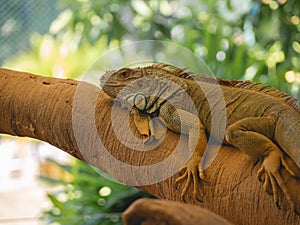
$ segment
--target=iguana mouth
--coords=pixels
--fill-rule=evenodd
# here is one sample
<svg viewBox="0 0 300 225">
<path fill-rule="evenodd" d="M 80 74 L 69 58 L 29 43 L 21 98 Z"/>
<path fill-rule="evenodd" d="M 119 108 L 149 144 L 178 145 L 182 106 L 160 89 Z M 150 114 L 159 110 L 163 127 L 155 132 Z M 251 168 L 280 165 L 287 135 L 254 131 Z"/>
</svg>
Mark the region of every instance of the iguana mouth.
<svg viewBox="0 0 300 225">
<path fill-rule="evenodd" d="M 101 87 L 105 86 L 116 87 L 121 87 L 126 86 L 122 84 L 117 82 L 108 82 L 102 83 L 101 81 L 100 85 Z"/>
</svg>

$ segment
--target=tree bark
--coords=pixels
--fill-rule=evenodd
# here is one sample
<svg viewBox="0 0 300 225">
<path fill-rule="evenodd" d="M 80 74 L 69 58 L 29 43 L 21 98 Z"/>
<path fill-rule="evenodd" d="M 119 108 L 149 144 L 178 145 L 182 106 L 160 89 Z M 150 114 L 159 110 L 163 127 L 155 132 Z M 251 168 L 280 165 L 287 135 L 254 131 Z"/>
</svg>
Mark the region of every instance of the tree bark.
<svg viewBox="0 0 300 225">
<path fill-rule="evenodd" d="M 4 69 L 0 69 L 0 133 L 30 137 L 47 142 L 61 149 L 75 157 L 101 169 L 124 181 L 128 178 L 128 184 L 136 186 L 140 184 L 139 188 L 162 199 L 180 201 L 181 185 L 177 190 L 174 185 L 174 181 L 179 176 L 177 172 L 170 177 L 156 183 L 152 182 L 146 183 L 147 179 L 151 181 L 153 174 L 146 169 L 142 176 L 137 173 L 145 167 L 159 163 L 170 156 L 176 146 L 184 149 L 187 145 L 187 138 L 183 137 L 181 143 L 178 135 L 168 130 L 163 141 L 151 151 L 134 151 L 125 145 L 127 140 L 120 141 L 120 135 L 126 137 L 128 132 L 133 132 L 137 138 L 139 135 L 129 118 L 129 130 L 127 125 L 128 113 L 117 105 L 112 108 L 112 100 L 97 87 L 86 82 L 46 77 Z M 300 224 L 300 217 L 290 210 L 286 201 L 281 202 L 282 210 L 278 209 L 273 201 L 273 196 L 267 194 L 263 189 L 262 185 L 257 179 L 256 174 L 261 163 L 249 158 L 238 150 L 223 145 L 214 161 L 205 172 L 210 183 L 204 183 L 204 189 L 205 195 L 202 203 L 197 203 L 190 194 L 186 199 L 187 203 L 198 205 L 213 211 L 235 224 Z M 282 168 L 281 172 L 288 188 L 293 194 L 293 198 L 300 203 L 300 181 L 290 176 Z M 126 165 L 131 165 L 132 171 L 126 169 Z M 119 162 L 123 163 L 124 167 L 119 167 Z M 163 168 L 160 173 L 167 173 Z M 117 162 L 113 161 L 107 158 L 114 158 Z"/>
</svg>

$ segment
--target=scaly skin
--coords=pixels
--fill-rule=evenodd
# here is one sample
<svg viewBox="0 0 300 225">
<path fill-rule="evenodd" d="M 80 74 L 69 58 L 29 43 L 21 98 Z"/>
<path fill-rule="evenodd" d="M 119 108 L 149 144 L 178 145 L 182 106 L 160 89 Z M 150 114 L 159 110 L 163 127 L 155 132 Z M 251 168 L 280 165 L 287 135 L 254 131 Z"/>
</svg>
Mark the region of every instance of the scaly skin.
<svg viewBox="0 0 300 225">
<path fill-rule="evenodd" d="M 159 124 L 151 124 L 151 117 L 158 117 L 172 131 L 189 135 L 189 148 L 193 147 L 195 150 L 190 160 L 180 171 L 181 176 L 176 180 L 176 184 L 185 182 L 182 192 L 183 201 L 190 185 L 193 184 L 193 194 L 197 200 L 202 201 L 203 194 L 202 187 L 202 181 L 206 179 L 201 162 L 207 143 L 206 134 L 212 132 L 212 120 L 211 112 L 219 114 L 218 123 L 226 123 L 226 137 L 215 135 L 214 138 L 218 141 L 232 145 L 253 158 L 263 158 L 262 166 L 258 171 L 258 177 L 266 191 L 272 194 L 277 207 L 280 199 L 278 190 L 281 189 L 293 210 L 297 207 L 283 181 L 280 170 L 284 169 L 292 176 L 300 178 L 300 123 L 300 109 L 296 100 L 291 97 L 272 88 L 262 86 L 246 81 L 230 81 L 215 79 L 201 75 L 193 75 L 183 71 L 186 69 L 168 69 L 166 64 L 155 64 L 151 66 L 139 68 L 124 68 L 117 71 L 109 71 L 100 78 L 102 89 L 110 96 L 121 102 L 122 106 L 132 111 L 139 131 L 151 137 L 158 138 L 161 128 Z M 214 99 L 216 104 L 210 105 L 207 97 Z M 222 113 L 222 106 L 226 108 L 226 113 Z M 215 127 L 223 124 L 213 124 Z M 187 101 L 190 97 L 192 102 Z M 148 128 L 144 125 L 149 123 Z M 224 105 L 220 104 L 223 100 Z"/>
</svg>

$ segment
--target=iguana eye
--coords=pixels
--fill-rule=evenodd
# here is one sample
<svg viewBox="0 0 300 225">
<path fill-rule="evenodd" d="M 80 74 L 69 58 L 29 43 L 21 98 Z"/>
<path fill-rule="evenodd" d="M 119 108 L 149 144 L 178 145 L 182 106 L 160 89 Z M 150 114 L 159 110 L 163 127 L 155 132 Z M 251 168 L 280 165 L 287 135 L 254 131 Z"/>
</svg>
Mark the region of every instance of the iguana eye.
<svg viewBox="0 0 300 225">
<path fill-rule="evenodd" d="M 128 69 L 124 69 L 120 71 L 120 75 L 123 77 L 125 77 L 129 76 L 130 72 Z"/>
<path fill-rule="evenodd" d="M 145 95 L 141 93 L 139 93 L 135 95 L 134 100 L 134 104 L 136 108 L 140 110 L 144 110 L 145 109 L 147 104 L 147 100 Z"/>
</svg>

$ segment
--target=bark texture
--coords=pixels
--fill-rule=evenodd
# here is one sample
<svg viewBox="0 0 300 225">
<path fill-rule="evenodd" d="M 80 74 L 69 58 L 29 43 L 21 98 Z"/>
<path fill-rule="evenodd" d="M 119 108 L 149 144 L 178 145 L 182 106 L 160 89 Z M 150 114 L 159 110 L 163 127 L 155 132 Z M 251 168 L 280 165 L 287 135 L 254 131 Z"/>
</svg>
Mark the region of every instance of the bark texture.
<svg viewBox="0 0 300 225">
<path fill-rule="evenodd" d="M 179 135 L 168 131 L 162 143 L 151 151 L 134 151 L 119 140 L 117 132 L 125 137 L 129 131 L 127 125 L 128 113 L 118 106 L 114 107 L 115 113 L 111 116 L 112 102 L 98 87 L 88 83 L 65 79 L 48 78 L 26 73 L 0 69 L 0 133 L 30 137 L 47 142 L 63 150 L 72 155 L 116 176 L 129 177 L 135 176 L 122 168 L 118 168 L 114 162 L 106 159 L 112 156 L 125 164 L 134 167 L 151 165 L 161 161 L 171 155 L 172 151 L 179 144 L 181 149 L 187 146 L 187 139 L 183 137 L 183 142 L 178 142 Z M 187 203 L 199 205 L 212 211 L 222 216 L 234 224 L 273 224 L 300 224 L 300 217 L 290 210 L 286 201 L 280 202 L 281 210 L 277 209 L 272 196 L 265 193 L 261 184 L 257 179 L 256 174 L 261 162 L 256 162 L 234 148 L 223 146 L 219 152 L 216 158 L 206 171 L 209 182 L 204 184 L 205 197 L 203 203 L 199 204 L 190 196 L 186 199 Z M 138 187 L 162 199 L 180 201 L 180 187 L 177 190 L 174 186 L 174 181 L 179 175 L 175 173 L 172 177 L 154 184 L 145 185 Z M 300 181 L 287 175 L 283 177 L 289 189 L 293 189 L 293 193 L 297 193 L 293 197 L 300 201 Z M 131 122 L 129 124 L 131 130 L 139 137 Z M 150 179 L 152 174 L 143 173 L 145 179 Z M 97 139 L 101 140 L 102 146 L 95 145 Z M 97 135 L 89 135 L 95 130 Z M 136 176 L 137 184 L 141 177 Z M 103 151 L 104 145 L 108 152 Z M 286 174 L 285 169 L 280 172 Z M 162 168 L 161 173 L 166 173 Z"/>
</svg>

